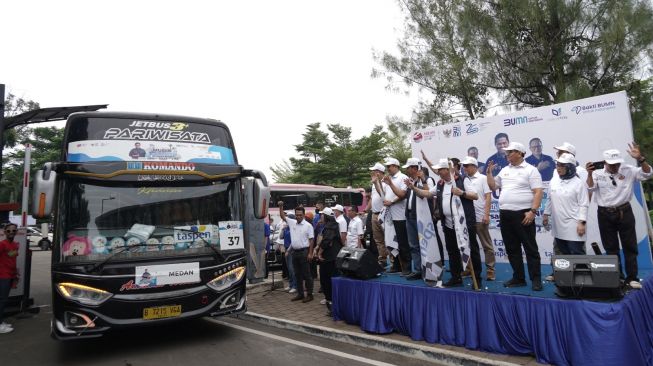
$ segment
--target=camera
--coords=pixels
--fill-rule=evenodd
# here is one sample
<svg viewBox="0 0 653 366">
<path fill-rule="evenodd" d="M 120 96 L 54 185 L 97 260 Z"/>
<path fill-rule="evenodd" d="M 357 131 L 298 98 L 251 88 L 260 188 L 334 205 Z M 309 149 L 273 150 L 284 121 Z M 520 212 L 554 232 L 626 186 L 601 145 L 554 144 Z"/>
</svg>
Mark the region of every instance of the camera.
<svg viewBox="0 0 653 366">
<path fill-rule="evenodd" d="M 593 167 L 597 170 L 599 169 L 603 169 L 605 165 L 605 162 L 603 161 L 599 161 L 597 162 L 592 162 Z"/>
</svg>

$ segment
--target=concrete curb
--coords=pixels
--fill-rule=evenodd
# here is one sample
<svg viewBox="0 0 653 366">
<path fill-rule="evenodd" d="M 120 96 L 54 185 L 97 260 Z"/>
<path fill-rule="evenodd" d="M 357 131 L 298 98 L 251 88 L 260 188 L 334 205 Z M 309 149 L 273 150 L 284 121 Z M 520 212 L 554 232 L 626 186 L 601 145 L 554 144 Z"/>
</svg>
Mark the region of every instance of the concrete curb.
<svg viewBox="0 0 653 366">
<path fill-rule="evenodd" d="M 461 352 L 430 347 L 412 343 L 389 339 L 378 336 L 334 329 L 295 321 L 271 317 L 251 312 L 234 316 L 241 319 L 275 327 L 294 331 L 369 348 L 385 352 L 393 353 L 430 362 L 436 362 L 447 365 L 492 366 L 515 366 L 519 364 L 502 361 L 490 360 Z"/>
</svg>

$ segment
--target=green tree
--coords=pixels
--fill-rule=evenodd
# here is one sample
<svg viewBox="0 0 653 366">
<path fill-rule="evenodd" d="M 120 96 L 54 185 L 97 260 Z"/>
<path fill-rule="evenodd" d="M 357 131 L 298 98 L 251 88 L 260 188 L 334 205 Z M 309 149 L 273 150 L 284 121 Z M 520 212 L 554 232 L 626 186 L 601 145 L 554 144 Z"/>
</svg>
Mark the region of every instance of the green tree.
<svg viewBox="0 0 653 366">
<path fill-rule="evenodd" d="M 542 106 L 606 93 L 628 88 L 644 65 L 649 65 L 653 42 L 653 11 L 648 0 L 501 0 L 494 2 L 469 2 L 467 7 L 468 19 L 476 19 L 472 24 L 477 37 L 473 43 L 484 71 L 484 85 L 499 92 L 505 99 L 526 106 Z"/>
<path fill-rule="evenodd" d="M 61 153 L 64 129 L 53 127 L 39 127 L 35 128 L 25 127 L 22 132 L 23 137 L 15 143 L 23 146 L 29 143 L 32 147 L 31 154 L 31 177 L 37 171 L 43 167 L 44 163 L 49 162 L 59 161 L 61 157 Z M 15 201 L 19 199 L 22 191 L 23 169 L 25 154 L 25 148 L 19 149 L 16 148 L 9 151 L 6 155 L 3 165 L 3 171 L 2 182 L 0 185 L 0 200 L 6 202 L 10 200 Z"/>
<path fill-rule="evenodd" d="M 422 90 L 432 94 L 430 99 L 420 101 L 416 107 L 412 124 L 418 127 L 476 118 L 483 115 L 486 109 L 488 92 L 488 88 L 480 83 L 480 61 L 473 46 L 476 34 L 472 31 L 466 10 L 469 0 L 401 0 L 400 3 L 405 13 L 406 29 L 404 37 L 398 44 L 400 55 L 396 56 L 386 52 L 375 55 L 375 59 L 384 67 L 380 70 L 373 70 L 372 75 L 376 77 L 386 77 L 389 82 L 393 83 L 397 77 L 410 86 L 416 85 Z"/>
<path fill-rule="evenodd" d="M 383 158 L 386 148 L 386 134 L 381 126 L 375 126 L 369 134 L 358 139 L 352 139 L 351 134 L 351 128 L 336 124 L 327 124 L 327 133 L 320 129 L 321 123 L 308 124 L 301 144 L 295 145 L 296 150 L 301 157 L 295 158 L 290 158 L 290 164 L 281 164 L 271 168 L 277 182 L 317 184 L 340 186 L 357 186 L 366 185 L 369 178 L 367 168 Z M 312 141 L 316 138 L 320 138 L 320 142 Z"/>
<path fill-rule="evenodd" d="M 320 130 L 320 122 L 307 125 L 307 129 L 303 135 L 303 143 L 295 146 L 297 152 L 306 158 L 312 157 L 314 162 L 317 162 L 318 158 L 324 150 L 328 141 L 328 134 Z"/>
<path fill-rule="evenodd" d="M 294 176 L 293 168 L 287 160 L 283 160 L 281 163 L 277 164 L 270 168 L 273 178 L 275 182 L 283 182 L 292 183 L 295 181 Z"/>
<path fill-rule="evenodd" d="M 4 116 L 5 118 L 10 117 L 32 110 L 41 108 L 37 102 L 17 97 L 13 93 L 8 93 L 5 100 L 5 106 Z M 18 140 L 23 139 L 27 137 L 26 126 L 22 125 L 15 128 L 4 131 L 4 147 L 9 148 L 16 146 Z"/>
<path fill-rule="evenodd" d="M 515 105 L 519 108 L 546 105 L 622 90 L 638 89 L 632 85 L 649 68 L 653 49 L 653 11 L 648 0 L 499 0 L 489 1 L 461 0 L 399 0 L 406 15 L 406 32 L 399 44 L 399 55 L 395 56 L 385 53 L 377 58 L 384 70 L 374 70 L 373 75 L 390 75 L 399 78 L 409 85 L 418 85 L 432 97 L 420 103 L 411 122 L 418 125 L 444 123 L 461 119 L 472 119 L 482 115 L 494 98 L 499 97 L 501 105 Z"/>
<path fill-rule="evenodd" d="M 395 117 L 390 117 L 387 119 L 388 125 L 387 143 L 384 151 L 387 156 L 397 158 L 401 163 L 412 157 L 412 153 L 410 145 L 408 141 L 408 133 L 410 130 L 410 125 L 407 123 Z"/>
</svg>

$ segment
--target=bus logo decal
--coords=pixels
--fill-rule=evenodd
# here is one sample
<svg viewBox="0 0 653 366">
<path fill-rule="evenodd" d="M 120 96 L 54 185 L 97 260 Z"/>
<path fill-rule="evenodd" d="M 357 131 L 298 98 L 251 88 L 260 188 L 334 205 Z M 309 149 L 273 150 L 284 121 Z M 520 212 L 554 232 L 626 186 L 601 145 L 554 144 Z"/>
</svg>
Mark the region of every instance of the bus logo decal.
<svg viewBox="0 0 653 366">
<path fill-rule="evenodd" d="M 108 128 L 104 135 L 104 139 L 116 139 L 139 140 L 155 140 L 172 141 L 187 142 L 212 143 L 207 133 L 170 130 L 164 130 L 146 129 L 138 128 L 134 129 L 124 128 Z"/>
</svg>

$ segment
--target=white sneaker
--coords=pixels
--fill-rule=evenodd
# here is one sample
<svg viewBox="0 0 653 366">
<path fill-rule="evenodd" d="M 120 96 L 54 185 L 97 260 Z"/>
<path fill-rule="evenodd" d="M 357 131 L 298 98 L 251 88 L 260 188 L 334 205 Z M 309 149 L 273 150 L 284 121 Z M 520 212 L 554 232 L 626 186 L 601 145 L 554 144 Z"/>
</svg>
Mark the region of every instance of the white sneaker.
<svg viewBox="0 0 653 366">
<path fill-rule="evenodd" d="M 324 305 L 328 302 L 326 301 L 328 300 L 324 299 L 320 301 L 320 304 Z"/>
<path fill-rule="evenodd" d="M 293 288 L 288 291 L 288 292 L 292 294 L 293 293 L 297 293 L 297 290 L 294 288 Z"/>
<path fill-rule="evenodd" d="M 641 283 L 637 281 L 633 281 L 629 282 L 630 289 L 641 289 L 642 287 Z"/>
<path fill-rule="evenodd" d="M 11 327 L 6 325 L 6 323 L 2 323 L 4 324 L 0 324 L 0 334 L 3 334 L 12 332 L 14 329 Z"/>
<path fill-rule="evenodd" d="M 547 275 L 545 278 L 546 281 L 553 282 L 555 279 L 553 275 Z"/>
<path fill-rule="evenodd" d="M 0 325 L 1 326 L 3 326 L 8 327 L 13 329 L 13 326 L 11 324 L 4 322 L 3 321 Z"/>
<path fill-rule="evenodd" d="M 285 286 L 284 291 L 289 291 L 290 289 L 290 287 L 286 287 Z"/>
</svg>

